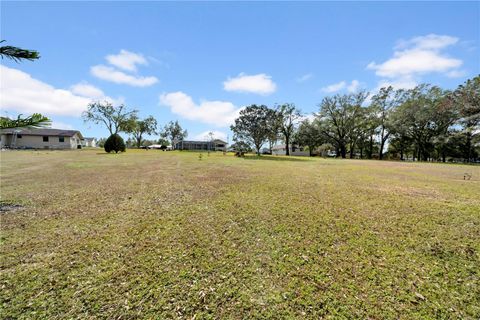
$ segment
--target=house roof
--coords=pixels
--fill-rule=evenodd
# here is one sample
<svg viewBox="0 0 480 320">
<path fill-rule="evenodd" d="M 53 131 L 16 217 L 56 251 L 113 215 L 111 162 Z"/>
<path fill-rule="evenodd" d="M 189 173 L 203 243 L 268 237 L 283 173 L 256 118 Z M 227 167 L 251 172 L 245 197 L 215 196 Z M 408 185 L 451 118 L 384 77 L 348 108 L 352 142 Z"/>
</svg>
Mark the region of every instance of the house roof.
<svg viewBox="0 0 480 320">
<path fill-rule="evenodd" d="M 38 129 L 5 129 L 1 130 L 1 134 L 13 134 L 16 130 L 17 134 L 28 136 L 28 135 L 33 136 L 62 136 L 71 137 L 77 134 L 82 138 L 83 138 L 82 134 L 77 130 L 52 129 L 50 128 L 40 128 Z"/>
</svg>

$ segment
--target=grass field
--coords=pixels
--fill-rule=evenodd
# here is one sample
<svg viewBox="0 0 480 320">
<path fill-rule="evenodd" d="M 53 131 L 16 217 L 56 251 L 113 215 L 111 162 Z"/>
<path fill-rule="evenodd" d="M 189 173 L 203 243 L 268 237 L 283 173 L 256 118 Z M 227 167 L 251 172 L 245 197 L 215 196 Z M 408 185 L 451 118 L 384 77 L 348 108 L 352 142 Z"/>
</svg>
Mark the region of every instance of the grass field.
<svg viewBox="0 0 480 320">
<path fill-rule="evenodd" d="M 3 210 L 1 214 L 1 319 L 133 319 L 137 318 L 236 319 L 268 318 L 453 319 L 480 319 L 480 167 L 441 164 L 271 157 L 239 159 L 229 155 L 205 154 L 200 161 L 197 153 L 129 150 L 126 154 L 110 155 L 95 150 L 65 151 L 1 152 L 1 195 Z M 472 180 L 463 181 L 464 172 L 472 173 Z"/>
</svg>

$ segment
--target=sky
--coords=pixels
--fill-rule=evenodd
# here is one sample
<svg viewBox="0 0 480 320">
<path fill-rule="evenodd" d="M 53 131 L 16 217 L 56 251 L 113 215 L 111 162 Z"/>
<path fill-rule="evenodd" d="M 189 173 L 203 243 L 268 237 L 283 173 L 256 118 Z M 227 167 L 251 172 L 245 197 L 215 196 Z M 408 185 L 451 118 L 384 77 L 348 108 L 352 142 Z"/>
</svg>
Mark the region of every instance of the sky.
<svg viewBox="0 0 480 320">
<path fill-rule="evenodd" d="M 1 39 L 8 45 L 40 51 L 41 59 L 34 61 L 15 62 L 5 59 L 0 60 L 0 113 L 11 117 L 39 112 L 51 118 L 55 128 L 80 130 L 84 136 L 107 137 L 109 132 L 100 125 L 83 122 L 81 115 L 91 101 L 107 101 L 138 110 L 141 118 L 153 115 L 161 126 L 176 119 L 189 132 L 188 139 L 206 139 L 208 132 L 213 132 L 219 138 L 233 140 L 229 128 L 243 106 L 254 104 L 274 105 L 293 102 L 306 116 L 318 111 L 318 106 L 324 96 L 367 90 L 373 94 L 381 87 L 389 85 L 399 88 L 410 88 L 424 81 L 450 90 L 480 73 L 480 2 L 122 2 L 15 2 L 1 1 Z"/>
</svg>

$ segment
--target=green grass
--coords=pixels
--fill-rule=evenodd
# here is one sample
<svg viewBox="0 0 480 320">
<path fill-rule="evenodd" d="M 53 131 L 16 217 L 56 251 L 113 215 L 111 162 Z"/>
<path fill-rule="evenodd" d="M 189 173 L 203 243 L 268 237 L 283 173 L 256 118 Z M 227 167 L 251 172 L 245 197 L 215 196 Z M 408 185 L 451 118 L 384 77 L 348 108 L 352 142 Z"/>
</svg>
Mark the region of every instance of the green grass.
<svg viewBox="0 0 480 320">
<path fill-rule="evenodd" d="M 1 203 L 23 205 L 13 210 L 1 213 L 0 318 L 5 319 L 132 319 L 136 318 L 235 319 L 270 318 L 453 319 L 480 319 L 480 166 L 301 158 L 296 161 L 269 161 L 286 158 L 270 157 L 238 159 L 230 155 L 204 154 L 200 161 L 197 153 L 130 150 L 126 154 L 106 155 L 94 150 L 75 151 L 1 152 Z M 465 171 L 474 175 L 470 181 L 463 181 Z"/>
</svg>

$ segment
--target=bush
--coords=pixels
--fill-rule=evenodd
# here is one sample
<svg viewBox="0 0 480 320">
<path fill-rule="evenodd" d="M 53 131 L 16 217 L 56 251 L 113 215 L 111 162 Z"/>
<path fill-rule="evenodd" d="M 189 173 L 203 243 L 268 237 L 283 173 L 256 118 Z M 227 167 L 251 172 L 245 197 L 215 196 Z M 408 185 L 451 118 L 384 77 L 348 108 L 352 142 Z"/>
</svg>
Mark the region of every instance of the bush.
<svg viewBox="0 0 480 320">
<path fill-rule="evenodd" d="M 123 139 L 120 135 L 116 134 L 113 134 L 105 141 L 104 148 L 107 153 L 109 153 L 113 151 L 116 153 L 121 152 L 125 152 L 126 147 L 125 143 Z"/>
</svg>

